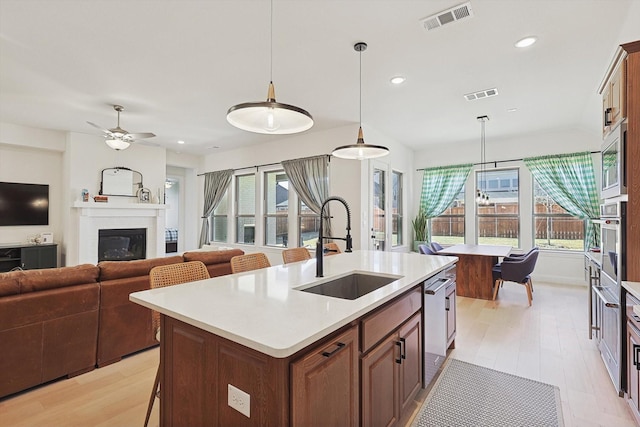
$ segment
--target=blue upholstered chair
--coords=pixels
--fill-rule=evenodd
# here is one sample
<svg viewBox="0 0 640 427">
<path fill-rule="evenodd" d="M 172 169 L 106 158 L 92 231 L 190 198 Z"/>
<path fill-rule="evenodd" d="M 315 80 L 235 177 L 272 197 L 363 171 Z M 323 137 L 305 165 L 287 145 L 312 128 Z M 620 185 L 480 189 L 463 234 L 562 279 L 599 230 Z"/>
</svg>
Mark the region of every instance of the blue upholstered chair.
<svg viewBox="0 0 640 427">
<path fill-rule="evenodd" d="M 493 300 L 495 300 L 499 288 L 505 282 L 513 282 L 521 284 L 526 287 L 529 305 L 530 307 L 532 303 L 532 281 L 530 276 L 534 269 L 536 264 L 539 252 L 538 250 L 533 250 L 521 257 L 513 258 L 506 257 L 503 262 L 493 268 L 494 287 Z"/>
<path fill-rule="evenodd" d="M 435 255 L 435 253 L 425 244 L 420 244 L 419 246 L 418 244 L 419 253 L 422 254 L 431 255 Z"/>
<path fill-rule="evenodd" d="M 436 253 L 444 247 L 437 242 L 431 242 L 430 245 L 431 250 L 435 253 Z"/>
</svg>

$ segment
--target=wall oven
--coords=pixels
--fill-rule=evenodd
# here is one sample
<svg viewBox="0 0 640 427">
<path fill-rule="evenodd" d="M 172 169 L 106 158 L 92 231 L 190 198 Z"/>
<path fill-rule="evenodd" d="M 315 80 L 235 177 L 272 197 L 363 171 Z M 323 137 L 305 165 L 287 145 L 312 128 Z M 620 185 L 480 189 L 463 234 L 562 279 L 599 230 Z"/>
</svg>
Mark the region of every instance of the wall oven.
<svg viewBox="0 0 640 427">
<path fill-rule="evenodd" d="M 602 267 L 599 283 L 592 281 L 591 290 L 593 297 L 593 308 L 595 312 L 591 320 L 596 322 L 592 327 L 596 334 L 598 348 L 613 383 L 621 397 L 625 386 L 625 361 L 626 357 L 624 337 L 625 296 L 622 291 L 621 281 L 626 279 L 625 274 L 625 238 L 626 216 L 626 201 L 616 201 L 601 205 L 601 235 Z"/>
<path fill-rule="evenodd" d="M 603 143 L 601 152 L 602 168 L 602 181 L 601 195 L 603 199 L 615 197 L 623 194 L 627 194 L 626 181 L 626 136 L 627 126 L 626 122 L 623 122 L 609 134 Z"/>
</svg>

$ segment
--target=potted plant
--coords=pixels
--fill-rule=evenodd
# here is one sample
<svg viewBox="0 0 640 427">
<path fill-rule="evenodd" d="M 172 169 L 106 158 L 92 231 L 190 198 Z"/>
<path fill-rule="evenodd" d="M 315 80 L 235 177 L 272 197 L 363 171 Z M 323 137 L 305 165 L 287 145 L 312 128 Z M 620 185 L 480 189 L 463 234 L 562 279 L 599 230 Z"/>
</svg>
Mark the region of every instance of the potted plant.
<svg viewBox="0 0 640 427">
<path fill-rule="evenodd" d="M 424 209 L 420 209 L 420 210 L 416 217 L 412 220 L 412 224 L 414 232 L 414 241 L 413 250 L 418 253 L 418 246 L 421 244 L 426 244 L 428 236 L 427 223 L 428 218 Z"/>
</svg>

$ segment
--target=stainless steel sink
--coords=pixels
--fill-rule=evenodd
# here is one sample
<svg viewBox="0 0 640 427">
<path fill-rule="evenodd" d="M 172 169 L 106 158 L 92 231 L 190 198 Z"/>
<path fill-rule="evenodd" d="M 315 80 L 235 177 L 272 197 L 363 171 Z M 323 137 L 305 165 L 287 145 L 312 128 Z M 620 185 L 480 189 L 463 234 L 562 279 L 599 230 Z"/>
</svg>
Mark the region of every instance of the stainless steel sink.
<svg viewBox="0 0 640 427">
<path fill-rule="evenodd" d="M 362 296 L 374 291 L 404 276 L 381 275 L 365 273 L 351 273 L 344 276 L 328 280 L 322 283 L 306 287 L 297 288 L 297 290 L 343 299 L 354 300 Z"/>
</svg>

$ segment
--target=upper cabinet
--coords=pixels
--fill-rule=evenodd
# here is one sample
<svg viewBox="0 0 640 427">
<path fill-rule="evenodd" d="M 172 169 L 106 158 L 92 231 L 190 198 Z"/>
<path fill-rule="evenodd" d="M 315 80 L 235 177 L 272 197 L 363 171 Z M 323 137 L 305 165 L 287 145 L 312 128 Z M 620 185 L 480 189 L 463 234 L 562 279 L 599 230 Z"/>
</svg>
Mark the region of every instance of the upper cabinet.
<svg viewBox="0 0 640 427">
<path fill-rule="evenodd" d="M 602 120 L 603 138 L 621 122 L 627 117 L 626 104 L 626 74 L 627 70 L 626 61 L 626 52 L 620 49 L 610 67 L 600 88 L 600 93 L 602 96 Z"/>
</svg>

